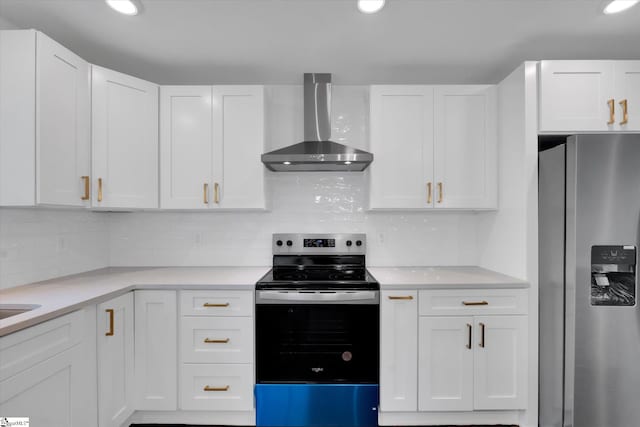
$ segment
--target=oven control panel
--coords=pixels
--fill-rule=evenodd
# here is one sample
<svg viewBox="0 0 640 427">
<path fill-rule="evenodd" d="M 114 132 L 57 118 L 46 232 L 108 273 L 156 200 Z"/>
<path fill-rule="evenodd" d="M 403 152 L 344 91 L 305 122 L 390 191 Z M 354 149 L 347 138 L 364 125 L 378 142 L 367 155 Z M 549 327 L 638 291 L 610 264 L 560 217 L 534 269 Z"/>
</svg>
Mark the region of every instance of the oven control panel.
<svg viewBox="0 0 640 427">
<path fill-rule="evenodd" d="M 277 233 L 273 235 L 273 254 L 345 254 L 366 255 L 366 235 L 362 233 L 317 234 L 295 234 Z"/>
</svg>

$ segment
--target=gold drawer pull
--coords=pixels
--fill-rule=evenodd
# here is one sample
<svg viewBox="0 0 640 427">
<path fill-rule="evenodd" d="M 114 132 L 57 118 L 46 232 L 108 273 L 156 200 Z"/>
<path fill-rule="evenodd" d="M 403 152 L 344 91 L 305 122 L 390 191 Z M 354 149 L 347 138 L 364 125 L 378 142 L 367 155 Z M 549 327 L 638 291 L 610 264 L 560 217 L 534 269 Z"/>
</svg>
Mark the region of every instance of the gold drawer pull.
<svg viewBox="0 0 640 427">
<path fill-rule="evenodd" d="M 203 307 L 227 307 L 231 304 L 227 302 L 228 303 L 205 303 L 204 302 Z"/>
<path fill-rule="evenodd" d="M 81 198 L 81 200 L 89 200 L 90 198 L 90 177 L 88 176 L 82 176 L 81 178 L 84 182 L 84 194 Z"/>
<path fill-rule="evenodd" d="M 611 99 L 607 101 L 607 103 L 609 107 L 610 118 L 608 122 L 607 121 L 607 125 L 611 125 L 615 123 L 615 103 L 614 99 Z"/>
<path fill-rule="evenodd" d="M 620 125 L 626 125 L 628 122 L 628 103 L 627 99 L 625 99 L 621 101 L 618 103 L 622 106 L 623 112 L 623 119 L 620 123 Z"/>
<path fill-rule="evenodd" d="M 488 302 L 483 300 L 484 301 L 462 301 L 463 305 L 468 306 L 480 306 L 489 305 L 489 303 Z"/>
<path fill-rule="evenodd" d="M 443 201 L 443 184 L 442 182 L 438 182 L 439 196 L 437 203 L 442 203 Z"/>
<path fill-rule="evenodd" d="M 204 343 L 227 343 L 231 340 L 229 338 L 221 339 L 213 339 L 205 338 Z"/>
<path fill-rule="evenodd" d="M 220 203 L 219 194 L 219 185 L 216 181 L 214 184 L 214 201 L 217 205 L 218 204 Z"/>
<path fill-rule="evenodd" d="M 215 391 L 228 391 L 230 386 L 228 385 L 227 385 L 223 387 L 211 387 L 208 385 L 206 385 L 203 390 L 208 392 Z"/>
<path fill-rule="evenodd" d="M 427 184 L 427 204 L 431 204 L 432 202 L 432 184 L 433 183 L 429 182 Z"/>
<path fill-rule="evenodd" d="M 388 296 L 388 299 L 391 300 L 413 300 L 413 296 L 409 295 L 410 296 Z"/>
<path fill-rule="evenodd" d="M 102 178 L 98 178 L 98 193 L 97 200 L 98 202 L 102 202 L 103 198 L 103 183 Z"/>
<path fill-rule="evenodd" d="M 203 186 L 203 202 L 204 204 L 208 204 L 209 203 L 208 196 L 208 183 L 204 183 Z"/>
<path fill-rule="evenodd" d="M 105 333 L 105 336 L 113 336 L 114 334 L 114 309 L 106 309 L 105 312 L 109 314 L 109 331 Z"/>
</svg>

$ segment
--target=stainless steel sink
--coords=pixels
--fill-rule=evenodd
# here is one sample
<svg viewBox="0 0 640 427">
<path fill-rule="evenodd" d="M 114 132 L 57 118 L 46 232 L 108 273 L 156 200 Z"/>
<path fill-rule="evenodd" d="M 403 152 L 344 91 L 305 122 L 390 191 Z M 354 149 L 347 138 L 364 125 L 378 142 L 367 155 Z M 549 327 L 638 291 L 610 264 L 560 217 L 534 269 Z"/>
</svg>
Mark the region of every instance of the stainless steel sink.
<svg viewBox="0 0 640 427">
<path fill-rule="evenodd" d="M 30 304 L 0 304 L 0 320 L 13 316 L 26 312 L 27 312 L 40 307 L 40 305 Z"/>
</svg>

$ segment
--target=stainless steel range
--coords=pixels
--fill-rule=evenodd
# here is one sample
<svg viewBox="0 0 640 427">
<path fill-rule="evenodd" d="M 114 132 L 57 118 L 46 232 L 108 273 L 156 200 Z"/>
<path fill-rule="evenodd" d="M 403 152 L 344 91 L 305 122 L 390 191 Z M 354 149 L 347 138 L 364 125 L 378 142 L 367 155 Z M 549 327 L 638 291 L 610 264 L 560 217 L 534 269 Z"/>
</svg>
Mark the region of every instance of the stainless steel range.
<svg viewBox="0 0 640 427">
<path fill-rule="evenodd" d="M 379 283 L 365 270 L 366 236 L 362 234 L 273 234 L 273 268 L 256 285 L 256 409 L 258 426 L 377 426 L 379 339 Z"/>
</svg>

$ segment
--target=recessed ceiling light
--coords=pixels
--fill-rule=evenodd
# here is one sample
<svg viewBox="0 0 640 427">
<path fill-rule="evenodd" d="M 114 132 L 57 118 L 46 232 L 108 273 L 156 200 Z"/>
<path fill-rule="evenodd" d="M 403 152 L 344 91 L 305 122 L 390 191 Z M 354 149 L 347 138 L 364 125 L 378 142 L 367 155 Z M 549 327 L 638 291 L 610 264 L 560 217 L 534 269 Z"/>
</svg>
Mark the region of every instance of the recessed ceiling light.
<svg viewBox="0 0 640 427">
<path fill-rule="evenodd" d="M 613 0 L 605 6 L 602 13 L 609 14 L 613 14 L 621 12 L 626 10 L 634 6 L 639 0 Z"/>
<path fill-rule="evenodd" d="M 130 0 L 105 0 L 108 5 L 113 9 L 120 13 L 131 16 L 139 14 L 139 8 L 137 2 Z"/>
<path fill-rule="evenodd" d="M 345 165 L 349 165 L 353 163 L 350 161 L 345 161 L 344 163 Z"/>
<path fill-rule="evenodd" d="M 385 0 L 358 0 L 357 3 L 358 8 L 361 12 L 369 14 L 374 13 L 379 11 L 383 8 L 385 4 Z"/>
<path fill-rule="evenodd" d="M 289 161 L 284 161 L 283 164 L 285 165 L 289 165 L 292 163 Z"/>
</svg>

